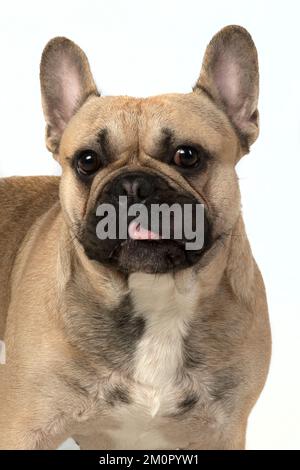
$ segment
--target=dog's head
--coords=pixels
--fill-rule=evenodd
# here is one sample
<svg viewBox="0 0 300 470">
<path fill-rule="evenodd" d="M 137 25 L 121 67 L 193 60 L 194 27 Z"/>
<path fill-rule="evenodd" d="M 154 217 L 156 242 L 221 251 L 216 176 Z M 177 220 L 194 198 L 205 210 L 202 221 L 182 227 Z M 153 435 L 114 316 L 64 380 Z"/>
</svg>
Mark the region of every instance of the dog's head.
<svg viewBox="0 0 300 470">
<path fill-rule="evenodd" d="M 198 263 L 202 256 L 216 241 L 230 232 L 239 216 L 240 198 L 235 166 L 258 136 L 258 66 L 255 46 L 247 31 L 237 26 L 229 26 L 220 31 L 208 45 L 199 79 L 191 93 L 163 95 L 144 99 L 137 98 L 100 96 L 93 79 L 86 56 L 77 45 L 65 38 L 56 38 L 49 42 L 43 53 L 41 65 L 41 83 L 43 106 L 47 123 L 46 136 L 47 146 L 62 166 L 60 197 L 66 220 L 73 233 L 83 246 L 88 257 L 126 272 L 143 271 L 151 273 L 160 273 L 182 268 Z M 203 246 L 187 250 L 185 233 L 180 237 L 174 237 L 175 227 L 174 217 L 170 217 L 170 235 L 167 239 L 161 235 L 160 228 L 155 232 L 136 223 L 134 217 L 126 219 L 126 236 L 120 236 L 119 228 L 122 205 L 120 195 L 126 200 L 128 209 L 134 204 L 142 204 L 149 209 L 155 204 L 163 204 L 169 208 L 175 203 L 182 209 L 188 204 L 191 208 L 191 218 L 195 233 L 200 229 L 196 223 L 196 207 L 200 204 L 204 207 L 201 230 L 204 236 Z M 106 215 L 98 208 L 110 206 L 116 210 L 116 236 L 104 239 L 98 236 L 97 227 Z"/>
</svg>

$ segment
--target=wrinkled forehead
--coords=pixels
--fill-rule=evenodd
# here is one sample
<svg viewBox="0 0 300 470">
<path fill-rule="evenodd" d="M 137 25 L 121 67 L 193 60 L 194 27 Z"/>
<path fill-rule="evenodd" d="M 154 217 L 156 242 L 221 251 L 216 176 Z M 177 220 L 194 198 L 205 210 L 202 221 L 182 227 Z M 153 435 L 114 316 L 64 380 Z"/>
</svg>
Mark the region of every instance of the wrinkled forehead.
<svg viewBox="0 0 300 470">
<path fill-rule="evenodd" d="M 173 145 L 192 144 L 200 144 L 213 154 L 217 154 L 229 146 L 237 148 L 238 140 L 234 130 L 225 114 L 215 106 L 205 94 L 173 94 L 147 98 L 115 97 L 91 97 L 73 117 L 65 131 L 61 143 L 61 155 L 69 157 L 77 150 L 92 145 L 96 140 L 103 145 L 107 145 L 114 158 L 120 157 L 127 152 L 132 152 L 136 154 L 143 152 L 150 156 L 155 156 L 160 151 L 166 140 L 172 140 Z"/>
</svg>

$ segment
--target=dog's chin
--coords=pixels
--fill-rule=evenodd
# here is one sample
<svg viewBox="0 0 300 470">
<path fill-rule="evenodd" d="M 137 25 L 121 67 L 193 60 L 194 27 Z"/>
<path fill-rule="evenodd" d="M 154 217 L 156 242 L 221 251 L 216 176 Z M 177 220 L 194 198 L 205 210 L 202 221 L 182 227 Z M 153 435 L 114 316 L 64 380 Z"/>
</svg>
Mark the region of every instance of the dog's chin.
<svg viewBox="0 0 300 470">
<path fill-rule="evenodd" d="M 198 262 L 207 249 L 207 246 L 201 250 L 193 251 L 185 249 L 185 245 L 181 242 L 176 240 L 137 240 L 127 239 L 110 244 L 104 242 L 98 241 L 97 247 L 93 244 L 83 242 L 84 249 L 88 258 L 110 267 L 114 268 L 124 273 L 144 272 L 151 274 L 159 274 L 177 271 L 192 266 Z"/>
<path fill-rule="evenodd" d="M 118 268 L 124 272 L 132 273 L 138 271 L 152 274 L 165 273 L 186 268 L 197 262 L 201 253 L 195 252 L 194 255 L 185 250 L 184 245 L 176 241 L 168 240 L 157 240 L 153 241 L 133 240 L 128 239 L 121 247 L 117 259 Z"/>
</svg>

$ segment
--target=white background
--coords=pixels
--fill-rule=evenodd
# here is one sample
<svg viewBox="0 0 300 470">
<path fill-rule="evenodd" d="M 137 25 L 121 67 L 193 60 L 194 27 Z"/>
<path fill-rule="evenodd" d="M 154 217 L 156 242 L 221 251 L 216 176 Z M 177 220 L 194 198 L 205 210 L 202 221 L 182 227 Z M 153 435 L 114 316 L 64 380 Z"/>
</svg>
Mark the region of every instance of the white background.
<svg viewBox="0 0 300 470">
<path fill-rule="evenodd" d="M 258 48 L 261 77 L 260 112 L 261 118 L 261 134 L 251 153 L 238 166 L 246 225 L 252 248 L 263 274 L 267 288 L 273 336 L 273 353 L 271 369 L 267 385 L 250 418 L 247 443 L 249 449 L 300 449 L 300 379 L 299 374 L 300 346 L 299 255 L 300 151 L 300 3 L 296 0 L 275 1 L 249 0 L 205 0 L 161 0 L 141 1 L 127 0 L 69 1 L 65 0 L 17 1 L 0 1 L 0 55 L 1 59 L 0 86 L 1 99 L 0 120 L 1 143 L 0 152 L 0 175 L 59 174 L 59 169 L 44 146 L 44 125 L 40 102 L 38 74 L 40 56 L 45 43 L 55 35 L 64 35 L 74 40 L 86 51 L 98 86 L 104 94 L 125 94 L 143 96 L 168 92 L 189 92 L 198 75 L 205 47 L 214 33 L 227 24 L 240 24 L 250 31 Z"/>
</svg>

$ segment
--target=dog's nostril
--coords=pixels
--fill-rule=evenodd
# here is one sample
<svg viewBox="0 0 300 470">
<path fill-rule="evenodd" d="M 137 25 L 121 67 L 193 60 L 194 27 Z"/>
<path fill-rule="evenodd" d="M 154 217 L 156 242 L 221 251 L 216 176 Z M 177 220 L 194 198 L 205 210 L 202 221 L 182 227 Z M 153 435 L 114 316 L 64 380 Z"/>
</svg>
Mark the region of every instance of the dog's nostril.
<svg viewBox="0 0 300 470">
<path fill-rule="evenodd" d="M 127 180 L 125 180 L 121 182 L 119 191 L 120 195 L 122 195 L 129 196 L 134 194 L 135 190 L 135 183 Z"/>
<path fill-rule="evenodd" d="M 154 185 L 145 179 L 141 178 L 134 182 L 134 190 L 135 196 L 139 199 L 144 199 L 148 197 L 153 193 L 154 189 Z"/>
</svg>

